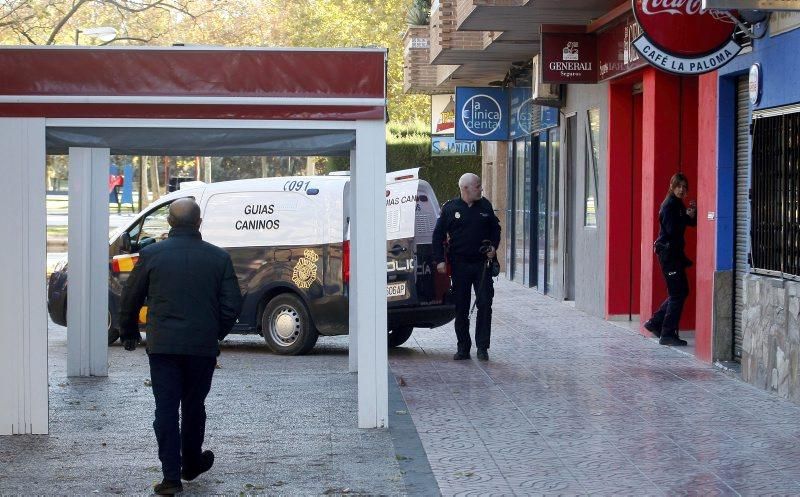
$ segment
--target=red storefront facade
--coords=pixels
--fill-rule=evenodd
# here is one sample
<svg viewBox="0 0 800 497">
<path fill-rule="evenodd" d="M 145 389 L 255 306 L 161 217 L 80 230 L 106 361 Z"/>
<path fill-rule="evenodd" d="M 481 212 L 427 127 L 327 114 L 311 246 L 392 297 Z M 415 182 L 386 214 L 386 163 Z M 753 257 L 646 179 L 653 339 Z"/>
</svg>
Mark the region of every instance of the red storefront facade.
<svg viewBox="0 0 800 497">
<path fill-rule="evenodd" d="M 606 316 L 637 315 L 642 325 L 666 297 L 666 286 L 652 246 L 659 230 L 658 210 L 668 191 L 669 178 L 680 171 L 688 177 L 690 189 L 688 198 L 697 201 L 697 228 L 686 230 L 686 254 L 695 264 L 687 270 L 690 293 L 683 310 L 679 329 L 686 331 L 694 330 L 694 352 L 698 359 L 709 362 L 715 359 L 713 329 L 714 283 L 716 224 L 716 143 L 717 99 L 716 71 L 700 75 L 677 75 L 637 61 L 638 69 L 614 78 L 609 82 L 608 167 L 608 200 L 609 206 L 606 269 Z M 625 23 L 627 32 L 622 42 L 624 57 L 642 58 L 631 45 L 641 33 L 641 28 L 628 12 Z M 604 44 L 617 48 L 620 35 L 616 34 Z M 598 37 L 603 48 L 603 32 Z M 641 333 L 650 335 L 640 327 Z"/>
<path fill-rule="evenodd" d="M 587 27 L 586 31 L 596 35 L 600 83 L 607 83 L 608 110 L 605 139 L 606 143 L 606 183 L 605 289 L 605 318 L 615 320 L 632 320 L 646 336 L 652 336 L 640 327 L 666 297 L 666 285 L 652 247 L 659 230 L 658 210 L 668 191 L 670 177 L 677 172 L 686 173 L 690 184 L 689 198 L 698 201 L 698 227 L 686 231 L 686 254 L 696 264 L 687 270 L 691 290 L 683 311 L 680 328 L 685 333 L 694 330 L 695 353 L 699 359 L 709 362 L 713 359 L 712 314 L 714 262 L 716 186 L 715 178 L 716 108 L 715 75 L 677 75 L 656 68 L 646 62 L 632 45 L 642 32 L 630 9 L 621 6 Z"/>
</svg>

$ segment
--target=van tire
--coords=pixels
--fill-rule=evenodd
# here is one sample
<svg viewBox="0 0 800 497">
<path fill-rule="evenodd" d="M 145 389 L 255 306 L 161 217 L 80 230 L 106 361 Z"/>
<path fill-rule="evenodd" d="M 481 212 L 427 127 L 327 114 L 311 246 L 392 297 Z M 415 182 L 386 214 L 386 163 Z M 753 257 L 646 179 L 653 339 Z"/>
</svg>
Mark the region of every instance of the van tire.
<svg viewBox="0 0 800 497">
<path fill-rule="evenodd" d="M 388 347 L 392 348 L 400 346 L 408 340 L 412 334 L 414 328 L 411 326 L 406 326 L 402 327 L 399 327 L 389 330 L 388 338 L 387 341 Z"/>
<path fill-rule="evenodd" d="M 310 315 L 303 301 L 295 295 L 290 293 L 283 293 L 271 299 L 265 307 L 261 320 L 263 336 L 267 345 L 274 353 L 282 355 L 300 355 L 308 353 L 315 345 L 318 337 L 318 333 L 311 320 Z"/>
<path fill-rule="evenodd" d="M 120 331 L 112 327 L 112 315 L 109 309 L 107 319 L 107 332 L 108 338 L 107 336 L 109 346 L 118 340 L 120 336 Z"/>
</svg>

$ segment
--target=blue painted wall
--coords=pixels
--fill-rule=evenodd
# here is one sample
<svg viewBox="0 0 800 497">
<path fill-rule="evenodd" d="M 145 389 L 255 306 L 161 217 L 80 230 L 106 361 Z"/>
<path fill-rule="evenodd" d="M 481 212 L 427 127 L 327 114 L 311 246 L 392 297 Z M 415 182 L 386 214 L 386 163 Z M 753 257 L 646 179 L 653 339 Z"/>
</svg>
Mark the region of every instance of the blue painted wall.
<svg viewBox="0 0 800 497">
<path fill-rule="evenodd" d="M 754 40 L 752 52 L 739 56 L 719 70 L 718 118 L 717 209 L 717 232 L 716 269 L 721 271 L 733 269 L 734 263 L 735 206 L 735 139 L 736 80 L 739 76 L 748 74 L 752 64 L 760 63 L 762 72 L 762 97 L 758 105 L 751 110 L 764 109 L 792 104 L 800 102 L 800 29 L 796 29 L 771 38 L 768 34 L 760 40 Z"/>
</svg>

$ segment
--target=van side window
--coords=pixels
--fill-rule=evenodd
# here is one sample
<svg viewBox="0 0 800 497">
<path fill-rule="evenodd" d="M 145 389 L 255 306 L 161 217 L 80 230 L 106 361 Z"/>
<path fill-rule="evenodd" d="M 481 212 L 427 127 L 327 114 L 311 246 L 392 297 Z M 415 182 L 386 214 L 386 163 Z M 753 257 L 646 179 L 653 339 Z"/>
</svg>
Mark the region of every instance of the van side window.
<svg viewBox="0 0 800 497">
<path fill-rule="evenodd" d="M 132 251 L 137 252 L 146 246 L 157 242 L 167 238 L 170 228 L 167 219 L 169 212 L 170 202 L 161 206 L 149 213 L 129 231 Z"/>
<path fill-rule="evenodd" d="M 138 240 L 140 244 L 146 238 L 152 238 L 159 241 L 167 238 L 170 228 L 167 219 L 169 212 L 169 204 L 165 204 L 149 214 L 144 218 Z"/>
</svg>

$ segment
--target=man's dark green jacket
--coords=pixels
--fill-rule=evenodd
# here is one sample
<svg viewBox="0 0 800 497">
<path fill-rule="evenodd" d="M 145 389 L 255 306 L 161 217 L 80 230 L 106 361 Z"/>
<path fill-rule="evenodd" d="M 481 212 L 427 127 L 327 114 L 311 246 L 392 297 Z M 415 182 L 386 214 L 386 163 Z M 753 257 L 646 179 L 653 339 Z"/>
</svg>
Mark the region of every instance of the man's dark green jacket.
<svg viewBox="0 0 800 497">
<path fill-rule="evenodd" d="M 202 240 L 199 230 L 194 227 L 175 227 L 169 233 L 168 239 L 144 248 L 122 292 L 120 323 L 122 339 L 139 337 L 138 324 L 138 312 L 146 300 L 147 308 L 147 353 L 190 355 L 215 357 L 219 351 L 218 342 L 230 332 L 241 310 L 242 298 L 230 256 L 223 250 Z"/>
</svg>

